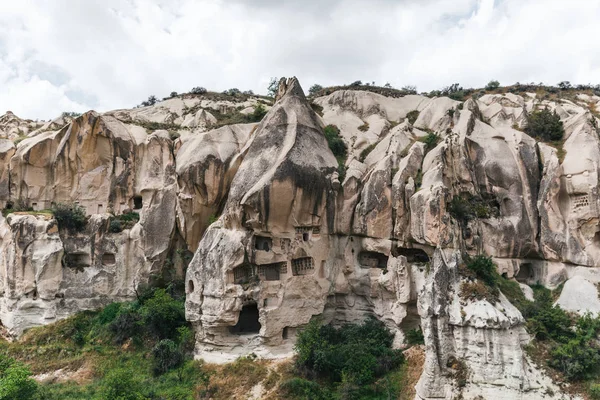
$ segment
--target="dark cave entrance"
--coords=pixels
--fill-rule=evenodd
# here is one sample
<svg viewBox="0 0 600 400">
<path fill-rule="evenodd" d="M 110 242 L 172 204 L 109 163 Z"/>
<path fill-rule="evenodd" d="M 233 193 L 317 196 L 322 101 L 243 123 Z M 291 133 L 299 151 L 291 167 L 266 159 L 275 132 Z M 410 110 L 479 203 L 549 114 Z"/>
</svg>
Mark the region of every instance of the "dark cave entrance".
<svg viewBox="0 0 600 400">
<path fill-rule="evenodd" d="M 532 264 L 530 263 L 524 263 L 520 265 L 519 271 L 515 278 L 519 282 L 523 283 L 527 283 L 535 278 L 535 272 Z"/>
<path fill-rule="evenodd" d="M 251 303 L 244 306 L 240 312 L 239 316 L 238 321 L 235 325 L 229 328 L 230 333 L 239 335 L 250 334 L 256 334 L 260 332 L 261 326 L 259 319 L 259 311 L 256 303 Z"/>
<path fill-rule="evenodd" d="M 134 209 L 137 210 L 142 209 L 143 205 L 143 201 L 142 196 L 141 196 L 138 195 L 133 197 Z"/>
</svg>

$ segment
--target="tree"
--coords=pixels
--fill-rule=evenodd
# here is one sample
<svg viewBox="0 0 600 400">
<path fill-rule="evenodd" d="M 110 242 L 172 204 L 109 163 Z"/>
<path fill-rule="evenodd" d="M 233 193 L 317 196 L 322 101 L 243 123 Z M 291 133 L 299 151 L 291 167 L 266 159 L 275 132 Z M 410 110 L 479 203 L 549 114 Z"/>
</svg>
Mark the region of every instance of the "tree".
<svg viewBox="0 0 600 400">
<path fill-rule="evenodd" d="M 401 90 L 409 94 L 417 94 L 417 87 L 413 85 L 406 85 L 402 87 Z"/>
<path fill-rule="evenodd" d="M 272 77 L 269 83 L 268 88 L 268 96 L 271 97 L 275 97 L 278 91 L 278 78 L 276 77 Z"/>
<path fill-rule="evenodd" d="M 494 90 L 500 87 L 500 85 L 499 81 L 495 80 L 491 80 L 486 86 L 485 89 L 488 90 Z"/>
<path fill-rule="evenodd" d="M 525 130 L 526 133 L 534 137 L 547 141 L 552 141 L 561 140 L 564 134 L 564 127 L 562 122 L 556 111 L 552 112 L 546 107 L 545 109 L 533 111 L 528 117 L 528 124 Z"/>
<path fill-rule="evenodd" d="M 384 88 L 391 89 L 392 87 L 392 85 L 388 82 L 384 84 Z"/>
<path fill-rule="evenodd" d="M 4 355 L 0 355 L 0 400 L 27 399 L 32 399 L 38 391 L 38 386 L 35 380 L 31 379 L 31 373 L 28 367 L 21 363 Z"/>
<path fill-rule="evenodd" d="M 154 105 L 157 101 L 157 100 L 156 96 L 152 95 L 151 96 L 150 95 L 146 101 L 142 102 L 142 106 L 147 107 L 145 106 L 150 106 Z"/>
<path fill-rule="evenodd" d="M 195 94 L 201 95 L 206 93 L 208 91 L 203 87 L 195 87 L 191 89 L 190 93 Z"/>
<path fill-rule="evenodd" d="M 558 82 L 558 87 L 562 90 L 567 90 L 572 88 L 571 83 L 568 81 L 563 81 L 559 83 Z"/>
<path fill-rule="evenodd" d="M 348 86 L 361 86 L 363 84 L 361 80 L 356 80 L 358 81 L 355 81 Z"/>
<path fill-rule="evenodd" d="M 170 97 L 172 98 L 177 96 L 179 94 L 175 91 L 171 92 L 169 97 Z"/>
<path fill-rule="evenodd" d="M 315 84 L 311 86 L 309 90 L 309 95 L 312 96 L 316 95 L 319 92 L 324 88 L 322 86 L 318 84 Z"/>
</svg>

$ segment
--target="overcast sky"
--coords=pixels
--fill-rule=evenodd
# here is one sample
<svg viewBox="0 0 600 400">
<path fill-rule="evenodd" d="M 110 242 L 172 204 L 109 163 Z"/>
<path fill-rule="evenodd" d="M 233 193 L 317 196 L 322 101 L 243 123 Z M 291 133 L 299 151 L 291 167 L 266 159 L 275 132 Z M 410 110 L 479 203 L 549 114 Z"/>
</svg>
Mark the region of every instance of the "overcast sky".
<svg viewBox="0 0 600 400">
<path fill-rule="evenodd" d="M 0 114 L 9 109 L 24 118 L 45 119 L 56 117 L 63 111 L 107 110 L 134 106 L 152 94 L 162 98 L 172 91 L 186 92 L 196 85 L 219 91 L 234 87 L 265 94 L 270 77 L 297 76 L 305 90 L 313 84 L 334 85 L 360 80 L 396 86 L 416 85 L 419 91 L 427 91 L 458 82 L 465 87 L 481 87 L 494 78 L 507 85 L 516 82 L 543 82 L 551 85 L 563 80 L 579 83 L 600 83 L 600 0 L 194 0 L 0 0 Z"/>
</svg>

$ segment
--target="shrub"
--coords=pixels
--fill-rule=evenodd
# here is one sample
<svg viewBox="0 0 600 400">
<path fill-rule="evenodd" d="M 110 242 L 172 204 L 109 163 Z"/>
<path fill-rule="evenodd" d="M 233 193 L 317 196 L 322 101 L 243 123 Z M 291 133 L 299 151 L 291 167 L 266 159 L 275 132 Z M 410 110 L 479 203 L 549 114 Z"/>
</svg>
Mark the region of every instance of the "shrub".
<svg viewBox="0 0 600 400">
<path fill-rule="evenodd" d="M 495 80 L 491 80 L 486 86 L 485 89 L 488 90 L 494 90 L 500 87 L 500 85 L 499 81 Z"/>
<path fill-rule="evenodd" d="M 326 377 L 332 382 L 340 382 L 344 375 L 360 386 L 372 383 L 376 377 L 381 376 L 397 366 L 403 361 L 402 353 L 396 350 L 392 350 L 393 335 L 385 327 L 382 322 L 370 318 L 361 325 L 347 324 L 339 328 L 335 328 L 330 325 L 320 325 L 318 321 L 313 321 L 300 333 L 295 347 L 297 354 L 297 365 L 319 376 Z"/>
<path fill-rule="evenodd" d="M 410 346 L 416 345 L 420 345 L 424 344 L 424 336 L 422 331 L 420 327 L 417 329 L 412 329 L 407 331 L 405 335 L 406 339 L 406 343 Z"/>
<path fill-rule="evenodd" d="M 358 130 L 362 132 L 365 132 L 369 130 L 369 126 L 368 122 L 364 122 L 361 126 L 358 127 Z"/>
<path fill-rule="evenodd" d="M 600 384 L 595 383 L 591 383 L 588 392 L 592 400 L 600 400 Z"/>
<path fill-rule="evenodd" d="M 142 389 L 141 383 L 136 379 L 134 378 L 133 371 L 124 368 L 120 368 L 109 371 L 101 383 L 96 398 L 98 400 L 114 399 L 117 400 L 146 400 L 147 398 L 141 393 Z"/>
<path fill-rule="evenodd" d="M 476 277 L 481 280 L 487 285 L 491 287 L 497 286 L 497 282 L 499 278 L 496 267 L 491 258 L 481 255 L 479 255 L 467 261 L 467 268 L 475 273 Z"/>
<path fill-rule="evenodd" d="M 308 380 L 296 377 L 294 377 L 283 382 L 280 386 L 281 391 L 286 395 L 291 396 L 292 398 L 304 400 L 328 400 L 333 398 L 331 394 L 326 389 L 322 389 L 318 383 Z"/>
<path fill-rule="evenodd" d="M 441 138 L 439 135 L 433 132 L 428 132 L 426 136 L 419 138 L 419 141 L 425 143 L 425 150 L 426 152 L 436 147 Z"/>
<path fill-rule="evenodd" d="M 582 338 L 576 338 L 570 340 L 566 343 L 559 346 L 554 349 L 551 354 L 552 358 L 549 365 L 564 373 L 568 380 L 579 380 L 591 377 L 597 370 L 600 365 L 600 354 L 598 348 L 590 340 L 586 340 Z"/>
<path fill-rule="evenodd" d="M 167 339 L 163 339 L 156 344 L 152 350 L 153 359 L 152 364 L 153 373 L 156 375 L 160 375 L 167 372 L 172 369 L 181 366 L 184 360 L 184 355 L 173 340 Z"/>
<path fill-rule="evenodd" d="M 483 193 L 482 196 L 477 195 L 473 195 L 469 193 L 463 193 L 460 195 L 455 195 L 448 205 L 448 210 L 451 216 L 460 223 L 464 225 L 468 224 L 468 222 L 476 218 L 484 219 L 497 216 L 499 215 L 499 205 L 494 196 L 487 193 Z"/>
<path fill-rule="evenodd" d="M 223 94 L 231 96 L 237 96 L 241 94 L 241 91 L 237 88 L 233 88 L 223 91 Z"/>
<path fill-rule="evenodd" d="M 324 88 L 322 86 L 318 84 L 313 84 L 309 89 L 309 94 L 310 96 L 314 96 Z"/>
<path fill-rule="evenodd" d="M 139 311 L 145 328 L 150 334 L 159 339 L 172 338 L 176 336 L 178 328 L 186 325 L 185 315 L 184 302 L 173 298 L 165 289 L 158 289 L 154 291 L 153 296 L 144 302 Z"/>
<path fill-rule="evenodd" d="M 362 162 L 364 162 L 367 157 L 373 149 L 377 146 L 378 142 L 374 142 L 376 143 L 373 143 L 361 151 L 360 155 L 359 156 L 359 160 Z"/>
<path fill-rule="evenodd" d="M 127 308 L 122 308 L 110 324 L 109 329 L 113 335 L 113 339 L 116 343 L 120 344 L 131 338 L 135 337 L 136 335 L 140 334 L 140 328 L 141 316 L 131 307 L 125 307 Z"/>
<path fill-rule="evenodd" d="M 87 219 L 85 209 L 76 204 L 71 204 L 57 203 L 52 208 L 52 212 L 58 224 L 59 228 L 68 230 L 74 232 L 83 230 L 87 223 Z"/>
<path fill-rule="evenodd" d="M 254 110 L 252 114 L 250 114 L 250 121 L 253 122 L 260 122 L 264 117 L 267 113 L 267 111 L 263 104 L 259 103 L 254 107 Z"/>
<path fill-rule="evenodd" d="M 561 120 L 556 111 L 551 112 L 547 107 L 541 110 L 534 111 L 528 115 L 527 125 L 524 130 L 528 134 L 543 141 L 557 141 L 562 139 L 564 134 L 564 128 Z"/>
<path fill-rule="evenodd" d="M 401 90 L 407 94 L 417 94 L 417 87 L 413 85 L 406 85 L 401 88 Z"/>
<path fill-rule="evenodd" d="M 179 96 L 177 95 L 179 94 L 175 91 L 174 91 L 170 93 L 169 97 L 172 98 Z"/>
<path fill-rule="evenodd" d="M 474 301 L 475 300 L 486 300 L 494 305 L 498 300 L 498 290 L 494 290 L 483 283 L 482 281 L 477 280 L 470 282 L 463 282 L 460 287 L 460 291 L 459 295 L 462 299 Z"/>
<path fill-rule="evenodd" d="M 203 87 L 195 87 L 191 89 L 190 93 L 198 95 L 201 95 L 207 93 L 207 90 Z"/>
<path fill-rule="evenodd" d="M 408 112 L 406 116 L 406 117 L 408 121 L 411 125 L 414 124 L 418 117 L 420 113 L 418 110 L 413 110 L 409 112 Z"/>
<path fill-rule="evenodd" d="M 0 354 L 0 400 L 32 399 L 38 393 L 38 384 L 31 377 L 31 372 L 27 366 L 5 355 Z"/>
<path fill-rule="evenodd" d="M 152 95 L 150 96 L 149 96 L 147 100 L 142 102 L 141 105 L 145 107 L 154 105 L 158 101 L 156 97 L 157 96 Z"/>
<path fill-rule="evenodd" d="M 269 97 L 275 97 L 278 91 L 279 83 L 278 84 L 279 81 L 277 77 L 272 77 L 269 82 L 268 88 L 267 89 L 267 93 Z"/>
<path fill-rule="evenodd" d="M 109 227 L 109 231 L 113 233 L 117 233 L 122 232 L 123 228 L 122 227 L 121 221 L 116 219 L 114 219 L 110 221 Z"/>
<path fill-rule="evenodd" d="M 334 125 L 327 125 L 324 129 L 324 134 L 327 141 L 329 147 L 336 158 L 341 159 L 345 159 L 347 155 L 347 146 L 341 137 L 339 129 Z"/>
</svg>

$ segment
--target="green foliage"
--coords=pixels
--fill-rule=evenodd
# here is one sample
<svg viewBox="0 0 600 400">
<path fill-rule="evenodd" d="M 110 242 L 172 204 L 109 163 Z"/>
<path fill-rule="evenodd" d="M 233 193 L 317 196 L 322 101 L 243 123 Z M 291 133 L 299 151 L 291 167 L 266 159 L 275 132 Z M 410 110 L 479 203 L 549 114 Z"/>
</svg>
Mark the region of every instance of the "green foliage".
<svg viewBox="0 0 600 400">
<path fill-rule="evenodd" d="M 403 360 L 402 353 L 392 349 L 393 336 L 380 321 L 369 319 L 360 325 L 352 324 L 347 324 L 338 329 L 330 325 L 322 325 L 317 321 L 312 322 L 299 334 L 295 348 L 297 353 L 297 363 L 298 367 L 316 375 L 327 379 L 331 382 L 341 382 L 343 377 L 360 386 L 372 384 L 376 377 L 382 376 L 401 364 Z"/>
<path fill-rule="evenodd" d="M 406 343 L 410 346 L 417 345 L 423 345 L 424 343 L 424 336 L 422 331 L 419 326 L 419 328 L 417 329 L 412 329 L 407 331 L 405 335 L 406 339 Z"/>
<path fill-rule="evenodd" d="M 334 125 L 327 125 L 324 129 L 324 134 L 327 141 L 329 147 L 336 158 L 345 158 L 347 155 L 347 146 L 341 137 L 339 129 Z"/>
<path fill-rule="evenodd" d="M 484 282 L 487 285 L 491 287 L 495 287 L 499 279 L 499 276 L 497 272 L 496 267 L 491 258 L 482 255 L 478 255 L 468 260 L 467 264 L 467 268 L 473 272 L 477 278 Z"/>
<path fill-rule="evenodd" d="M 85 209 L 76 204 L 71 204 L 57 203 L 52 208 L 52 212 L 57 222 L 60 229 L 65 229 L 74 232 L 82 231 L 85 227 L 87 223 L 87 219 Z"/>
<path fill-rule="evenodd" d="M 148 399 L 142 393 L 142 383 L 136 378 L 131 370 L 123 368 L 119 368 L 109 372 L 102 382 L 100 389 L 95 399 L 100 400 L 112 399 L 117 400 L 143 400 Z"/>
<path fill-rule="evenodd" d="M 152 297 L 143 303 L 139 310 L 145 330 L 150 334 L 159 339 L 170 338 L 175 337 L 177 333 L 177 329 L 182 326 L 186 325 L 184 302 L 173 298 L 165 289 L 157 289 Z"/>
<path fill-rule="evenodd" d="M 31 377 L 31 372 L 27 366 L 9 357 L 4 354 L 0 354 L 0 400 L 33 399 L 38 392 L 38 384 Z"/>
<path fill-rule="evenodd" d="M 314 96 L 324 88 L 322 86 L 318 84 L 313 84 L 309 89 L 309 94 L 310 96 Z"/>
<path fill-rule="evenodd" d="M 588 394 L 589 394 L 591 399 L 594 400 L 600 400 L 600 384 L 596 383 L 592 383 L 589 388 L 588 390 Z"/>
<path fill-rule="evenodd" d="M 152 350 L 153 360 L 153 371 L 155 375 L 160 375 L 180 366 L 184 360 L 184 356 L 181 350 L 173 340 L 167 339 L 163 339 L 156 344 Z"/>
<path fill-rule="evenodd" d="M 281 391 L 286 395 L 299 400 L 328 400 L 333 399 L 333 394 L 327 389 L 322 387 L 317 383 L 306 379 L 295 377 L 284 381 L 281 385 Z"/>
<path fill-rule="evenodd" d="M 407 119 L 410 124 L 413 125 L 417 119 L 420 113 L 418 110 L 413 110 L 409 112 L 408 112 L 406 116 Z"/>
<path fill-rule="evenodd" d="M 272 77 L 270 80 L 267 91 L 268 91 L 268 94 L 266 94 L 270 97 L 275 97 L 278 91 L 279 81 L 277 77 Z"/>
<path fill-rule="evenodd" d="M 203 87 L 195 87 L 191 89 L 189 93 L 199 95 L 206 94 L 208 90 Z"/>
<path fill-rule="evenodd" d="M 374 143 L 373 143 L 361 151 L 359 158 L 359 159 L 362 163 L 370 153 L 377 145 L 378 143 L 376 142 Z"/>
<path fill-rule="evenodd" d="M 112 219 L 109 224 L 109 232 L 114 233 L 118 233 L 123 231 L 123 228 L 120 220 L 114 219 Z"/>
<path fill-rule="evenodd" d="M 365 121 L 362 125 L 358 127 L 358 130 L 362 132 L 367 132 L 369 129 L 369 123 Z"/>
<path fill-rule="evenodd" d="M 494 90 L 500 87 L 500 85 L 499 81 L 495 80 L 491 80 L 486 86 L 485 89 L 488 90 Z"/>
<path fill-rule="evenodd" d="M 556 111 L 551 112 L 547 107 L 541 110 L 536 110 L 529 114 L 528 119 L 527 127 L 524 129 L 527 134 L 544 141 L 558 141 L 562 139 L 564 134 L 564 127 L 562 122 Z"/>
<path fill-rule="evenodd" d="M 267 113 L 267 111 L 265 107 L 262 103 L 257 103 L 252 114 L 250 114 L 250 122 L 260 122 L 264 117 Z"/>
<path fill-rule="evenodd" d="M 584 337 L 578 337 L 556 347 L 551 354 L 552 358 L 550 365 L 563 373 L 568 380 L 579 380 L 593 377 L 596 373 L 600 364 L 600 355 L 598 347 L 591 339 Z"/>
<path fill-rule="evenodd" d="M 419 138 L 418 140 L 424 143 L 425 143 L 425 150 L 426 152 L 436 147 L 439 142 L 441 138 L 439 134 L 429 131 L 426 136 Z"/>
<path fill-rule="evenodd" d="M 486 193 L 481 196 L 468 193 L 463 193 L 460 195 L 455 195 L 448 205 L 448 210 L 451 216 L 460 223 L 464 225 L 467 225 L 469 221 L 477 218 L 482 219 L 498 216 L 499 212 L 499 206 L 494 196 Z"/>
</svg>

